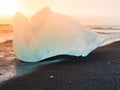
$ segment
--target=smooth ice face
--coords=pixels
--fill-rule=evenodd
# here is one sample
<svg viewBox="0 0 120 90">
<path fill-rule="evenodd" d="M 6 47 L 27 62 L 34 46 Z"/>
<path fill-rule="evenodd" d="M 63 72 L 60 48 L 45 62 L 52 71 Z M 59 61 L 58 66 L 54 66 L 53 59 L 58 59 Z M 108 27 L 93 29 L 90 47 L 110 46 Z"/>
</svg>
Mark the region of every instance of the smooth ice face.
<svg viewBox="0 0 120 90">
<path fill-rule="evenodd" d="M 29 20 L 20 13 L 17 13 L 14 18 L 13 25 L 14 30 L 13 47 L 17 57 L 22 61 L 27 62 L 35 62 L 40 61 L 47 58 L 58 55 L 63 54 L 79 56 L 86 56 L 92 51 L 98 47 L 101 43 L 107 39 L 107 37 L 96 33 L 91 31 L 87 28 L 82 26 L 77 22 L 72 19 L 68 16 L 57 13 L 51 11 L 50 8 L 46 7 L 39 11 L 33 16 Z"/>
</svg>

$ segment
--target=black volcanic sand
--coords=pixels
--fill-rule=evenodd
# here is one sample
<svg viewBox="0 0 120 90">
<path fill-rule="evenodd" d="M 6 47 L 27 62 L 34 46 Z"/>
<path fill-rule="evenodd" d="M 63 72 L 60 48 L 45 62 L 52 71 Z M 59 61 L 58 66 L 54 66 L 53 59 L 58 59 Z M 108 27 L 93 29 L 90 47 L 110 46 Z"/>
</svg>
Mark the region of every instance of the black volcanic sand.
<svg viewBox="0 0 120 90">
<path fill-rule="evenodd" d="M 79 57 L 67 56 L 63 55 L 51 58 L 48 59 L 43 61 L 44 62 L 48 61 L 48 62 L 53 60 L 53 61 L 57 59 L 62 60 L 64 59 L 65 60 L 57 63 L 53 63 L 45 65 L 40 66 L 38 65 L 36 69 L 27 74 L 12 79 L 4 82 L 0 84 L 0 90 L 120 90 L 120 42 L 115 42 L 115 43 L 102 47 L 98 48 L 85 58 Z M 21 63 L 23 62 L 18 62 Z M 37 62 L 40 63 L 42 62 Z"/>
</svg>

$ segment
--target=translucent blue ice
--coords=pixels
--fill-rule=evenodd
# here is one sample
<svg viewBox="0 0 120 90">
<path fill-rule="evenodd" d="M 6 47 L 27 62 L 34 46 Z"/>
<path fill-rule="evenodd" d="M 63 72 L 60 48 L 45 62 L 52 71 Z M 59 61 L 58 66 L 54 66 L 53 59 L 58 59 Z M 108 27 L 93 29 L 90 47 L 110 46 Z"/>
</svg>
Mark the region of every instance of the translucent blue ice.
<svg viewBox="0 0 120 90">
<path fill-rule="evenodd" d="M 27 62 L 35 62 L 40 61 L 44 59 L 58 55 L 65 54 L 69 55 L 82 56 L 86 56 L 92 51 L 98 47 L 102 43 L 107 39 L 107 36 L 100 35 L 79 24 L 78 22 L 73 20 L 71 17 L 58 13 L 53 12 L 49 9 L 51 8 L 46 7 L 39 11 L 33 16 L 28 20 L 25 16 L 20 13 L 16 13 L 16 14 L 13 21 L 14 34 L 13 41 L 13 47 L 17 57 L 22 61 Z"/>
</svg>

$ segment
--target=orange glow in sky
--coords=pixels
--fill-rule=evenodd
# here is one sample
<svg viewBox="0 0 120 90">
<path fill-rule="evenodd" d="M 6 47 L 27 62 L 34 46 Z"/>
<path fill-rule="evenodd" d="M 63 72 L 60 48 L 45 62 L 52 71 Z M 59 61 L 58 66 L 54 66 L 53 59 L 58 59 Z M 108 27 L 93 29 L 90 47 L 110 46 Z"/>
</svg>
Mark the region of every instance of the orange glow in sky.
<svg viewBox="0 0 120 90">
<path fill-rule="evenodd" d="M 12 20 L 11 16 L 12 18 L 17 11 L 21 12 L 26 16 L 31 16 L 37 11 L 46 6 L 47 6 L 51 7 L 53 11 L 58 12 L 72 16 L 78 16 L 82 18 L 83 20 L 87 18 L 93 17 L 97 18 L 95 17 L 112 17 L 117 19 L 120 18 L 120 14 L 119 9 L 120 11 L 120 4 L 119 6 L 120 0 L 0 0 L 0 23 L 4 21 L 10 19 L 8 20 Z M 119 20 L 120 22 L 120 19 Z"/>
<path fill-rule="evenodd" d="M 77 14 L 85 16 L 87 15 L 88 16 L 97 16 L 95 15 L 100 16 L 120 16 L 120 13 L 118 12 L 120 8 L 120 4 L 119 6 L 120 0 L 0 0 L 0 15 L 11 15 L 15 13 L 17 11 L 23 12 L 27 14 L 32 14 L 36 11 L 42 8 L 42 7 L 49 6 L 54 10 L 58 12 L 61 12 L 69 14 Z"/>
</svg>

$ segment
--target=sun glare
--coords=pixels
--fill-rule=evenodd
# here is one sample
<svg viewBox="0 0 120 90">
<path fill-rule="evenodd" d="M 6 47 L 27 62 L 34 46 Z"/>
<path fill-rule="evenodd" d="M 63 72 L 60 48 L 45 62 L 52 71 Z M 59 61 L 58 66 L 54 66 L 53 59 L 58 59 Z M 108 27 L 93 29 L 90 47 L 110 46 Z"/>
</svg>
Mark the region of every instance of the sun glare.
<svg viewBox="0 0 120 90">
<path fill-rule="evenodd" d="M 0 0 L 0 15 L 5 16 L 11 16 L 15 14 L 17 12 L 18 8 L 18 4 L 17 0 Z"/>
</svg>

